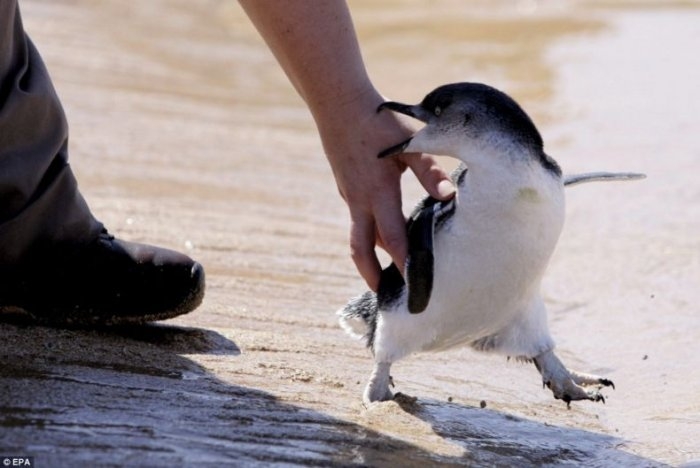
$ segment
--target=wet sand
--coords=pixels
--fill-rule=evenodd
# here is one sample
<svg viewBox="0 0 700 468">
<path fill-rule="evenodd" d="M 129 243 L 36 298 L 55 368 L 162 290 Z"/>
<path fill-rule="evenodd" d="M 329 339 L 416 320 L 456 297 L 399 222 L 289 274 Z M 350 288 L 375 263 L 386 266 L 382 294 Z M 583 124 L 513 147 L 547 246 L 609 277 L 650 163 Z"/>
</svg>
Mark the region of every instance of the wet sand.
<svg viewBox="0 0 700 468">
<path fill-rule="evenodd" d="M 369 2 L 351 2 L 367 65 L 378 87 L 390 98 L 413 102 L 438 85 L 455 81 L 483 81 L 509 92 L 529 111 L 543 134 L 547 151 L 570 173 L 600 170 L 627 170 L 647 173 L 643 182 L 569 188 L 566 225 L 543 287 L 559 355 L 573 368 L 603 374 L 615 381 L 616 389 L 604 391 L 608 404 L 574 403 L 570 410 L 543 388 L 535 368 L 464 350 L 410 357 L 392 369 L 397 391 L 416 397 L 364 407 L 360 395 L 372 363 L 367 350 L 341 332 L 333 312 L 364 288 L 347 254 L 347 210 L 338 195 L 308 112 L 235 2 L 211 0 L 199 3 L 158 0 L 140 3 L 25 0 L 21 2 L 26 27 L 47 62 L 71 124 L 71 160 L 83 192 L 96 215 L 119 237 L 181 249 L 205 264 L 209 289 L 202 307 L 190 315 L 156 325 L 105 330 L 59 330 L 7 322 L 0 325 L 0 454 L 35 455 L 37 466 L 116 465 L 172 466 L 228 463 L 249 466 L 274 464 L 402 466 L 449 465 L 515 466 L 573 464 L 592 466 L 654 466 L 700 464 L 700 291 L 700 142 L 698 138 L 700 9 L 690 2 L 516 2 Z M 406 210 L 422 195 L 414 180 L 405 177 Z"/>
</svg>

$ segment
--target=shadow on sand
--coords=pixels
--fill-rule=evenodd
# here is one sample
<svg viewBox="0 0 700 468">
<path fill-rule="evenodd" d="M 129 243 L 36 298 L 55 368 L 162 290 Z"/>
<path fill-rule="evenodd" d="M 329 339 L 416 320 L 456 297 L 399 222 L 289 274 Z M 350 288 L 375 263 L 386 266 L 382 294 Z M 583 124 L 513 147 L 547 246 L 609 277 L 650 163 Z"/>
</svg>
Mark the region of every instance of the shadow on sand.
<svg viewBox="0 0 700 468">
<path fill-rule="evenodd" d="M 202 464 L 268 465 L 277 463 L 313 466 L 458 466 L 470 465 L 513 466 L 582 463 L 588 465 L 651 466 L 656 463 L 616 450 L 617 439 L 593 433 L 544 425 L 491 411 L 429 401 L 403 409 L 431 423 L 438 435 L 465 448 L 463 457 L 440 456 L 390 436 L 309 409 L 280 402 L 270 393 L 222 382 L 197 363 L 179 354 L 239 355 L 239 348 L 224 336 L 209 330 L 158 325 L 92 330 L 65 330 L 2 322 L 0 334 L 0 454 L 32 455 L 40 466 L 125 465 L 172 466 Z"/>
<path fill-rule="evenodd" d="M 612 467 L 625 466 L 646 467 L 665 466 L 655 461 L 646 459 L 622 451 L 623 441 L 615 437 L 588 431 L 545 424 L 496 411 L 433 400 L 419 400 L 409 397 L 400 397 L 395 400 L 404 411 L 429 424 L 436 434 L 465 450 L 464 460 L 475 466 L 557 466 L 562 464 Z"/>
</svg>

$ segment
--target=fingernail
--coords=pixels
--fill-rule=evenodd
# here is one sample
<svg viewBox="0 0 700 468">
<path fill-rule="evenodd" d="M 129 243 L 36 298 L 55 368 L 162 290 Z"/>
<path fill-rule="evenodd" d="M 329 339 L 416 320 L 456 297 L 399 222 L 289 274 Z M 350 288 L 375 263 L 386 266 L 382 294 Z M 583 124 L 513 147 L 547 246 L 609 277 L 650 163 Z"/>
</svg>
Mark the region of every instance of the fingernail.
<svg viewBox="0 0 700 468">
<path fill-rule="evenodd" d="M 446 199 L 451 197 L 455 194 L 456 190 L 452 182 L 448 180 L 442 180 L 437 187 L 437 191 L 441 198 Z"/>
</svg>

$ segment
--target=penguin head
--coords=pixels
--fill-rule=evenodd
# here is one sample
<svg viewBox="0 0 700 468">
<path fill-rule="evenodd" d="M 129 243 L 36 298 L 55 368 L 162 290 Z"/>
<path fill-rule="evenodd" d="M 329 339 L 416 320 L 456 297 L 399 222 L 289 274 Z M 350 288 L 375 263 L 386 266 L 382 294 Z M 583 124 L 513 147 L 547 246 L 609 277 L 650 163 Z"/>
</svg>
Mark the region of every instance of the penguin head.
<svg viewBox="0 0 700 468">
<path fill-rule="evenodd" d="M 386 109 L 410 116 L 425 123 L 425 126 L 410 138 L 381 152 L 379 158 L 406 152 L 419 152 L 456 157 L 468 164 L 476 162 L 476 158 L 492 157 L 492 151 L 482 151 L 486 148 L 498 147 L 507 152 L 516 149 L 538 155 L 543 154 L 543 145 L 541 136 L 530 118 L 514 100 L 504 93 L 484 84 L 474 83 L 456 83 L 439 87 L 430 93 L 418 105 L 409 105 L 396 102 L 383 102 L 376 111 Z"/>
</svg>

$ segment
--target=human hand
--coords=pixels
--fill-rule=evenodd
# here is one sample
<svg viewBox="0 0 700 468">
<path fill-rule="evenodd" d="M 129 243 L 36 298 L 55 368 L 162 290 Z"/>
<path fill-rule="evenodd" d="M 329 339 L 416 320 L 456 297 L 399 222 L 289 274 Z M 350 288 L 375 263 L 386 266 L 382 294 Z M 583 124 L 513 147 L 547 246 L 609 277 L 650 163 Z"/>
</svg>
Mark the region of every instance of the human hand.
<svg viewBox="0 0 700 468">
<path fill-rule="evenodd" d="M 414 133 L 412 128 L 395 113 L 375 111 L 383 99 L 371 84 L 363 63 L 347 3 L 340 1 L 319 2 L 240 0 L 241 4 L 265 40 L 292 83 L 309 108 L 315 120 L 340 193 L 348 205 L 351 219 L 350 240 L 351 255 L 359 272 L 373 291 L 378 287 L 381 269 L 374 246 L 381 246 L 403 272 L 407 251 L 407 237 L 401 205 L 400 176 L 408 166 L 430 195 L 441 200 L 450 199 L 456 192 L 448 176 L 431 156 L 419 154 L 406 154 L 380 160 L 377 156 L 379 152 L 406 139 Z"/>
<path fill-rule="evenodd" d="M 378 289 L 381 267 L 374 246 L 383 248 L 403 273 L 408 243 L 402 206 L 400 183 L 401 174 L 408 167 L 431 196 L 444 201 L 454 196 L 455 189 L 448 175 L 440 166 L 435 158 L 429 155 L 416 153 L 399 155 L 391 158 L 377 159 L 380 151 L 406 139 L 414 133 L 413 129 L 395 113 L 377 113 L 376 109 L 383 100 L 379 94 L 373 91 L 334 108 L 332 115 L 316 119 L 326 154 L 332 168 L 340 194 L 347 203 L 351 217 L 350 240 L 351 256 L 358 271 L 373 291 Z"/>
</svg>

